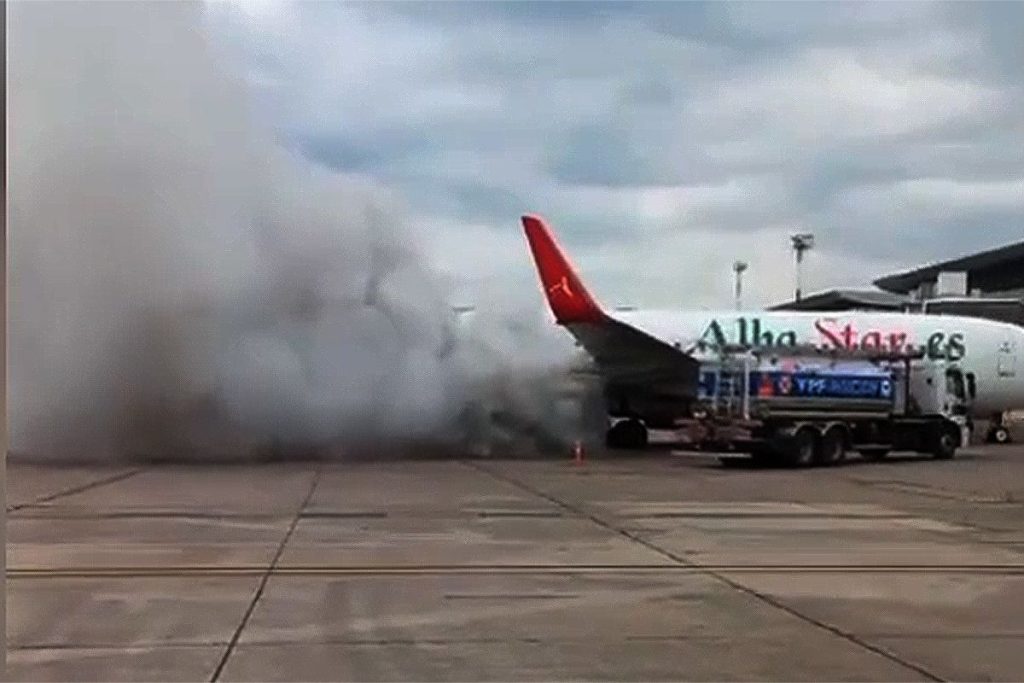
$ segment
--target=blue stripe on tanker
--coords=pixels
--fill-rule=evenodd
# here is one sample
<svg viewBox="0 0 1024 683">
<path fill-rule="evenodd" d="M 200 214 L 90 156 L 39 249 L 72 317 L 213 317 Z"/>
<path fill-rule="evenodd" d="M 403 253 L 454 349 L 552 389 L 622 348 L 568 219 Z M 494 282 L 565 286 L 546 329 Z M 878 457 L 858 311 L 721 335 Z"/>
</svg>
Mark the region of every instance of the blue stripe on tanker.
<svg viewBox="0 0 1024 683">
<path fill-rule="evenodd" d="M 891 398 L 893 394 L 893 381 L 890 375 L 882 374 L 855 374 L 783 372 L 752 371 L 749 380 L 750 396 L 782 396 L 836 398 Z M 714 393 L 716 385 L 716 373 L 702 373 L 700 380 L 700 396 L 705 398 Z"/>
</svg>

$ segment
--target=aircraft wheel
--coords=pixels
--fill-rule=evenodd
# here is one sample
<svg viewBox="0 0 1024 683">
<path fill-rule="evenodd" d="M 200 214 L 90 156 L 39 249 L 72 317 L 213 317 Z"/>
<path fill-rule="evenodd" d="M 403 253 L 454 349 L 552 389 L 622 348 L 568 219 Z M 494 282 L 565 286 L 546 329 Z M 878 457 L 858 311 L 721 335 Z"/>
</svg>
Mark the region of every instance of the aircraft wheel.
<svg viewBox="0 0 1024 683">
<path fill-rule="evenodd" d="M 1008 443 L 1010 440 L 1009 430 L 1003 426 L 999 426 L 992 429 L 989 433 L 989 440 L 991 443 L 1002 444 Z"/>
<path fill-rule="evenodd" d="M 620 426 L 623 423 L 617 423 L 607 430 L 606 435 L 606 446 L 610 449 L 620 449 L 624 447 L 622 430 Z"/>
<path fill-rule="evenodd" d="M 626 422 L 628 430 L 628 441 L 629 447 L 638 450 L 642 450 L 647 447 L 649 437 L 648 430 L 644 424 L 638 420 L 630 420 Z"/>
<path fill-rule="evenodd" d="M 648 441 L 648 431 L 646 427 L 640 420 L 630 419 L 616 423 L 607 433 L 606 442 L 609 448 L 618 449 L 641 450 L 647 447 Z"/>
</svg>

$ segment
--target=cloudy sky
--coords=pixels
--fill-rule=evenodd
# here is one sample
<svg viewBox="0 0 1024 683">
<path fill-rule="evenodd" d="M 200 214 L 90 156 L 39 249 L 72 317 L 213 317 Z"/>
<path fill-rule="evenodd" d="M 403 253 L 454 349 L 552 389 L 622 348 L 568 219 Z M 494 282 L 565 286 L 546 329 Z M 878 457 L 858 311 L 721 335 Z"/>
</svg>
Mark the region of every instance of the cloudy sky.
<svg viewBox="0 0 1024 683">
<path fill-rule="evenodd" d="M 894 270 L 1024 238 L 1024 3 L 604 3 L 388 2 L 356 4 L 245 0 L 209 3 L 212 32 L 232 64 L 251 84 L 256 112 L 288 146 L 327 168 L 368 177 L 392 189 L 437 266 L 452 277 L 464 302 L 481 304 L 492 292 L 536 286 L 517 217 L 528 210 L 547 216 L 598 298 L 610 305 L 730 307 L 733 260 L 749 260 L 746 303 L 759 306 L 783 300 L 793 292 L 793 270 L 788 234 L 814 231 L 819 246 L 808 258 L 806 289 L 861 285 Z"/>
</svg>

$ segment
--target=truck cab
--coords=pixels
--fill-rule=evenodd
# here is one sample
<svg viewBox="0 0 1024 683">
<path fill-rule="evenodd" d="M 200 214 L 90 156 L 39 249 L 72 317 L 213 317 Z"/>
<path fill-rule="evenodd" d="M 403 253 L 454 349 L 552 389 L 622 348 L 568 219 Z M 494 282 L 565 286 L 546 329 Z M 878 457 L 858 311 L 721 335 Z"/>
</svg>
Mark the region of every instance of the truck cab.
<svg viewBox="0 0 1024 683">
<path fill-rule="evenodd" d="M 911 369 L 908 413 L 921 416 L 939 416 L 956 424 L 961 430 L 961 446 L 968 445 L 973 424 L 970 418 L 972 401 L 977 392 L 973 374 L 966 373 L 956 362 L 930 361 L 915 366 Z"/>
<path fill-rule="evenodd" d="M 938 361 L 932 361 L 913 366 L 910 379 L 910 394 L 913 398 L 910 410 L 916 414 L 927 415 L 966 415 L 970 406 L 970 393 L 967 388 L 969 383 L 962 370 L 957 364 Z"/>
</svg>

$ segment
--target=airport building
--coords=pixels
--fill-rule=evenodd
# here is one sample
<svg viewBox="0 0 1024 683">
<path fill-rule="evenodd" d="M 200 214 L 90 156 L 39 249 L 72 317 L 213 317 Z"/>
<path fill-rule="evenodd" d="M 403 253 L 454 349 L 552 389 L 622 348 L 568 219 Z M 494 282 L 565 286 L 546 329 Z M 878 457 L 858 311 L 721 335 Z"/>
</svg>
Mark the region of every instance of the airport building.
<svg viewBox="0 0 1024 683">
<path fill-rule="evenodd" d="M 878 289 L 832 289 L 773 306 L 771 310 L 842 311 L 849 310 L 918 311 L 976 316 L 1024 325 L 1024 241 L 878 278 L 872 282 Z"/>
<path fill-rule="evenodd" d="M 901 311 L 913 302 L 908 296 L 879 290 L 853 289 L 832 289 L 804 296 L 798 301 L 794 300 L 773 306 L 768 310 L 819 311 L 837 311 L 854 310 L 877 311 Z"/>
<path fill-rule="evenodd" d="M 1017 243 L 879 278 L 872 283 L 886 292 L 908 295 L 916 301 L 950 297 L 1000 298 L 1024 298 L 1024 241 Z"/>
</svg>

